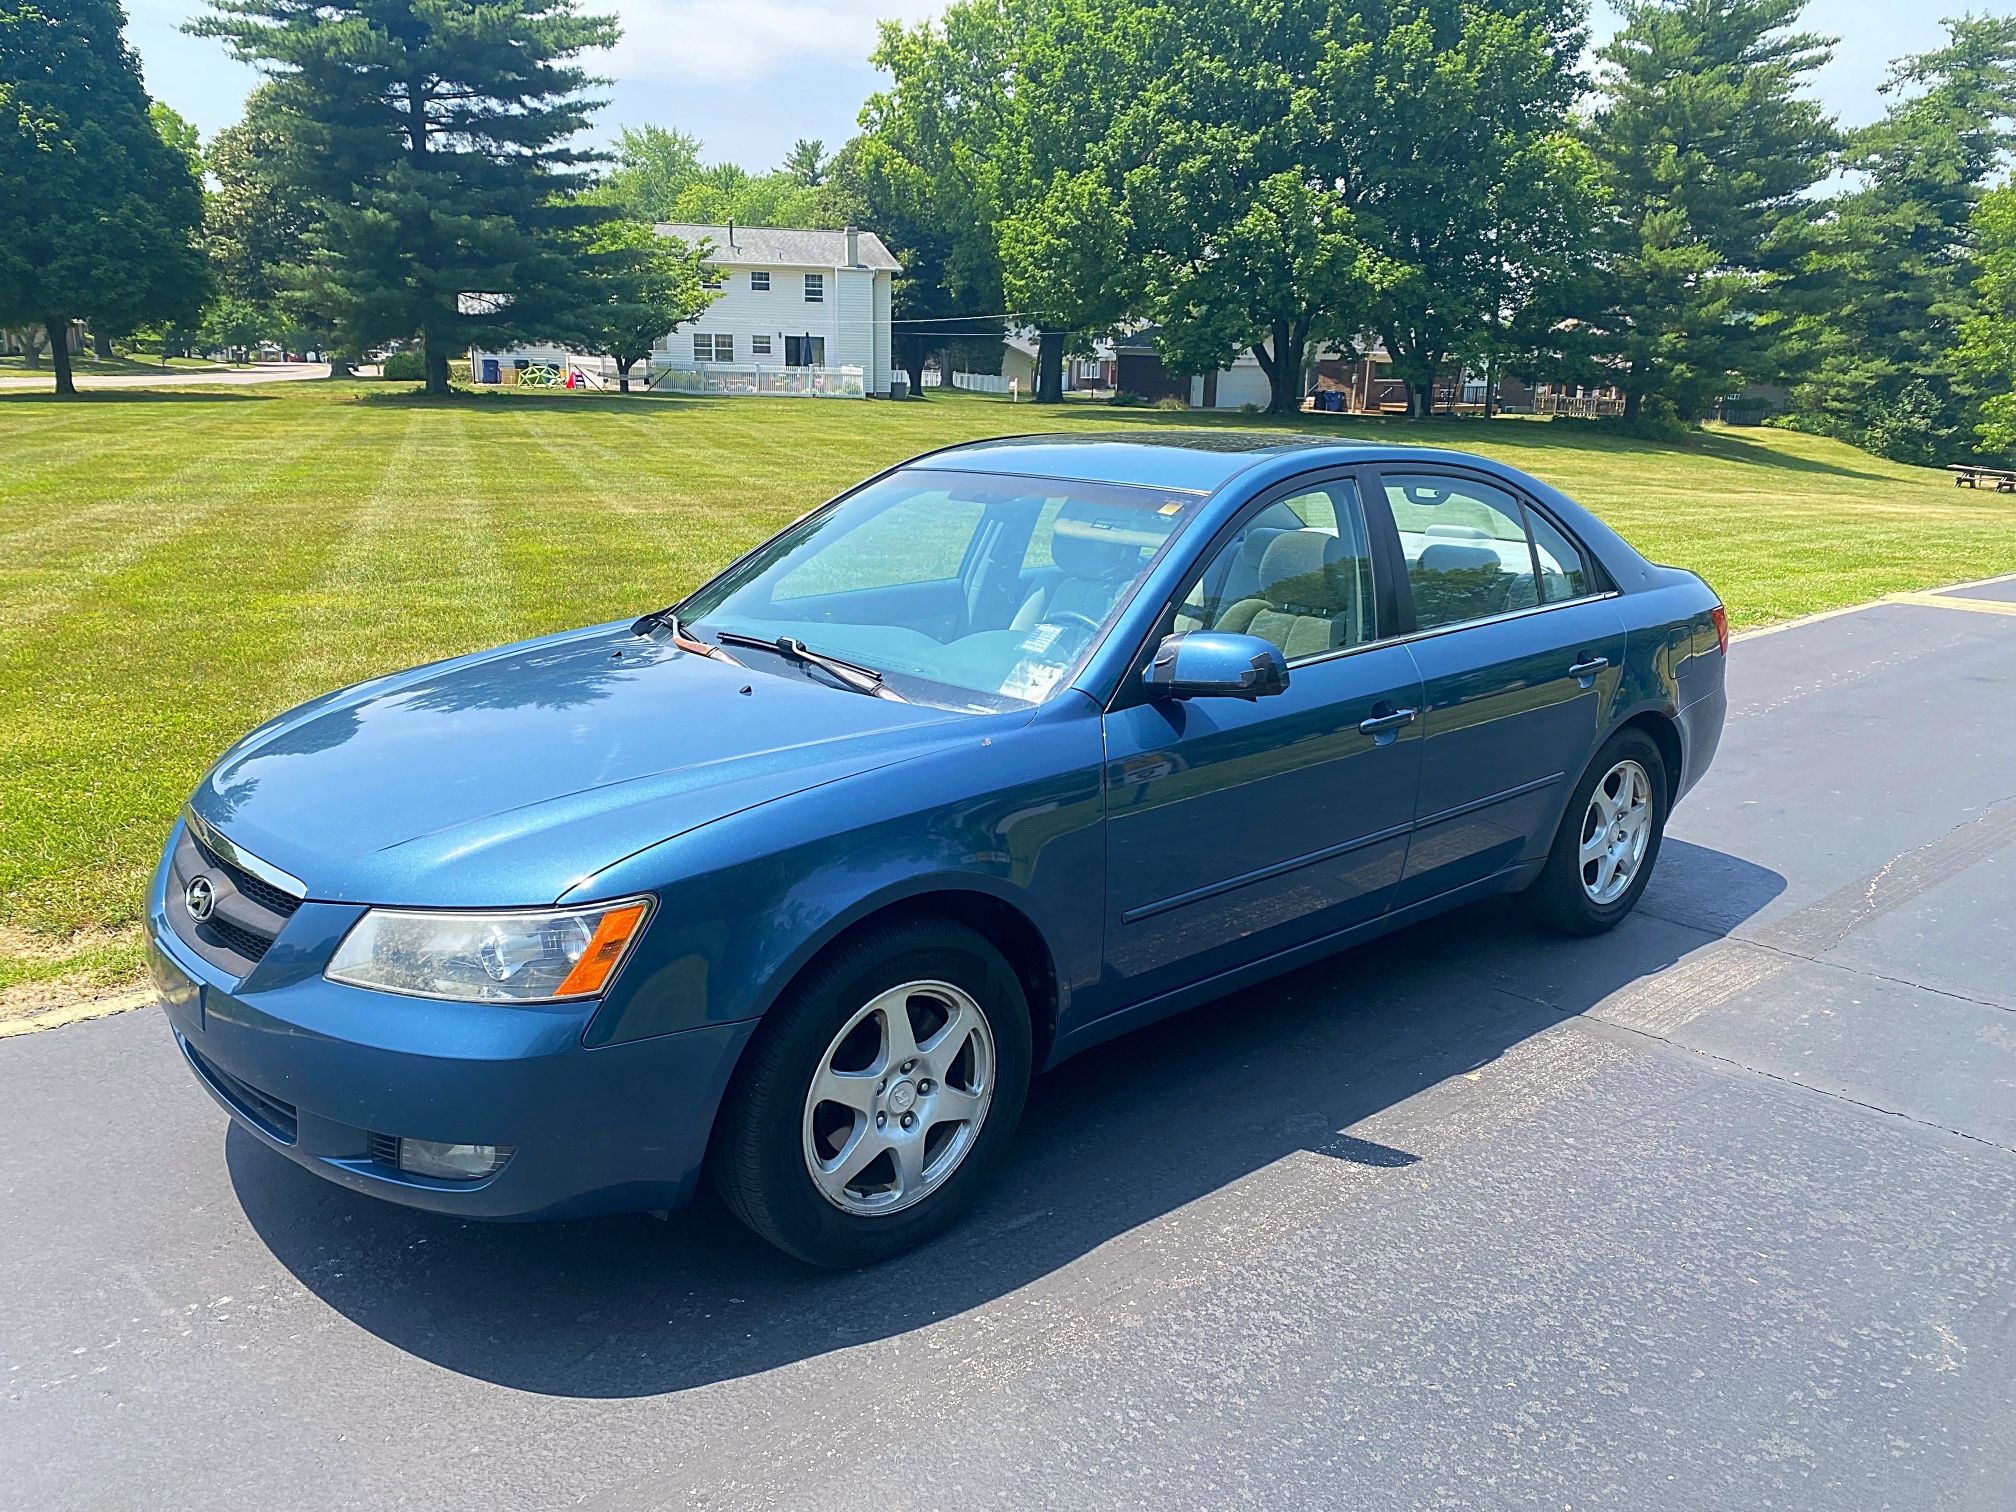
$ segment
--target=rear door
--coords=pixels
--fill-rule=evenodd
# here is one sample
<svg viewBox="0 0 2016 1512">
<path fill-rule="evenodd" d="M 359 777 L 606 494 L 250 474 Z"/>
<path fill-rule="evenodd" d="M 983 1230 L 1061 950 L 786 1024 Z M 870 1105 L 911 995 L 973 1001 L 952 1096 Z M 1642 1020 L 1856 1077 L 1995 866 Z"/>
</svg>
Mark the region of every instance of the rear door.
<svg viewBox="0 0 2016 1512">
<path fill-rule="evenodd" d="M 1384 467 L 1376 471 L 1377 499 L 1390 513 L 1404 561 L 1403 613 L 1412 636 L 1406 641 L 1422 681 L 1422 766 L 1416 830 L 1393 906 L 1420 901 L 1546 854 L 1567 795 L 1595 750 L 1622 677 L 1626 623 L 1593 558 L 1535 504 L 1496 481 L 1462 471 Z"/>
</svg>

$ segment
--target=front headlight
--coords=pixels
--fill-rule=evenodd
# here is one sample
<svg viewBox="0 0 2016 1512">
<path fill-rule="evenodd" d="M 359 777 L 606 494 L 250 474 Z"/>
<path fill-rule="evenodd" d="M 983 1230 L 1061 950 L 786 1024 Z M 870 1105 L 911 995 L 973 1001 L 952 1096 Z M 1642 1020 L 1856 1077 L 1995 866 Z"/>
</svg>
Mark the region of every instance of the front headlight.
<svg viewBox="0 0 2016 1512">
<path fill-rule="evenodd" d="M 575 908 L 481 912 L 444 912 L 386 908 L 371 908 L 350 930 L 324 971 L 329 981 L 409 995 L 459 1000 L 531 1003 L 589 998 L 601 995 L 641 934 L 652 907 L 650 898 L 631 898 Z"/>
</svg>

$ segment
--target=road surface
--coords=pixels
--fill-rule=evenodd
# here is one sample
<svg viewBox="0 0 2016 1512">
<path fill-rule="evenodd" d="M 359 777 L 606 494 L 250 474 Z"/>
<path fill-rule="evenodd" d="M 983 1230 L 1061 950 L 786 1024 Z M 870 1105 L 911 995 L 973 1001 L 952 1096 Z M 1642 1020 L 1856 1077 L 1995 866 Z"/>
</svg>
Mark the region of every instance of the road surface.
<svg viewBox="0 0 2016 1512">
<path fill-rule="evenodd" d="M 326 378 L 330 375 L 328 363 L 273 363 L 247 367 L 213 370 L 162 369 L 158 372 L 102 374 L 81 370 L 75 374 L 74 382 L 79 389 L 152 388 L 189 385 L 218 385 L 241 386 Z M 39 373 L 0 375 L 0 393 L 28 390 L 54 391 L 54 371 L 46 369 Z"/>
<path fill-rule="evenodd" d="M 237 1133 L 191 1079 L 151 1010 L 0 1042 L 0 1502 L 17 1509 L 219 1508 L 1228 1507 L 2009 1508 L 2016 1500 L 2016 603 L 2016 581 L 1964 591 L 1959 604 L 1892 603 L 1739 642 L 1732 661 L 1733 714 L 1718 765 L 1680 812 L 1643 908 L 1611 937 L 1576 943 L 1534 935 L 1507 905 L 1472 908 L 1098 1050 L 1039 1083 L 1007 1182 L 947 1239 L 865 1274 L 815 1274 L 771 1253 L 716 1212 L 536 1227 L 466 1225 L 375 1203 L 316 1180 Z"/>
</svg>

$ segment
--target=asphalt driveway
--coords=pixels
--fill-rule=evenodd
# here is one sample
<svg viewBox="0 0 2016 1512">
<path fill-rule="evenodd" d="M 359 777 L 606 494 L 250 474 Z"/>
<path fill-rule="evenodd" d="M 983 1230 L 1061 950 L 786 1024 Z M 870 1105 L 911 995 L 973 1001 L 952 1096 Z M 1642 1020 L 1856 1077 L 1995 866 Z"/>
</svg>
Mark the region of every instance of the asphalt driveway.
<svg viewBox="0 0 2016 1512">
<path fill-rule="evenodd" d="M 1680 813 L 1645 905 L 1613 936 L 1587 943 L 1540 938 L 1495 904 L 1437 921 L 1094 1052 L 1039 1084 L 1007 1183 L 948 1239 L 875 1271 L 833 1277 L 796 1268 L 713 1212 L 540 1227 L 470 1226 L 377 1204 L 320 1182 L 234 1132 L 185 1071 L 151 1010 L 0 1042 L 0 1503 L 10 1508 L 289 1507 L 1271 1507 L 2006 1508 L 2016 1503 L 2016 580 L 1936 603 L 1891 603 L 1740 642 L 1732 661 L 1733 715 L 1717 766 Z"/>
</svg>

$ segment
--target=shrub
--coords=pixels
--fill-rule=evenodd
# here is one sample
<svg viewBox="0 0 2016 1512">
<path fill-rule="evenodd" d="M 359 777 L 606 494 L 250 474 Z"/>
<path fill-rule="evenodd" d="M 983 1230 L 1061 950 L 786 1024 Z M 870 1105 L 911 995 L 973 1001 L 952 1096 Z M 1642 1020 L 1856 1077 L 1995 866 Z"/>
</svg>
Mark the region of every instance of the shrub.
<svg viewBox="0 0 2016 1512">
<path fill-rule="evenodd" d="M 1186 411 L 1190 408 L 1186 401 L 1174 395 L 1166 395 L 1154 400 L 1153 408 L 1160 410 Z"/>
<path fill-rule="evenodd" d="M 385 379 L 399 381 L 425 381 L 426 375 L 424 354 L 418 351 L 401 351 L 386 355 L 382 367 L 382 375 Z"/>
<path fill-rule="evenodd" d="M 1106 401 L 1109 405 L 1126 408 L 1145 407 L 1148 401 L 1140 394 L 1132 391 L 1120 390 L 1111 395 Z"/>
<path fill-rule="evenodd" d="M 1606 416 L 1587 422 L 1608 433 L 1636 439 L 1664 442 L 1682 441 L 1694 434 L 1696 426 L 1681 417 L 1670 399 L 1655 395 L 1645 399 L 1637 418 L 1628 420 L 1621 416 Z"/>
</svg>

